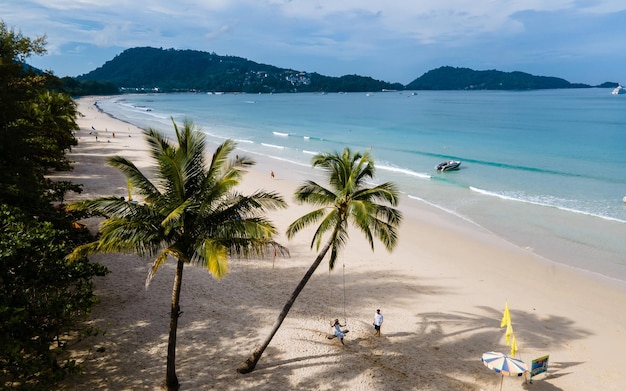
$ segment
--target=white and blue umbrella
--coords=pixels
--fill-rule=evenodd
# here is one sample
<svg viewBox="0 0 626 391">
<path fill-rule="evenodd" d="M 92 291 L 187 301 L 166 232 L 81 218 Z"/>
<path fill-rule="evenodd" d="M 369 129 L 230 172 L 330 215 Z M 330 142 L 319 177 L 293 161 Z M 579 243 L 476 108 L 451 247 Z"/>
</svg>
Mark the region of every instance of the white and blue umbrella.
<svg viewBox="0 0 626 391">
<path fill-rule="evenodd" d="M 499 374 L 501 374 L 502 378 L 505 376 L 522 376 L 528 373 L 528 365 L 519 359 L 499 352 L 494 352 L 492 351 L 484 353 L 481 359 L 485 366 Z M 501 380 L 501 385 L 500 389 L 502 389 L 502 382 Z"/>
</svg>

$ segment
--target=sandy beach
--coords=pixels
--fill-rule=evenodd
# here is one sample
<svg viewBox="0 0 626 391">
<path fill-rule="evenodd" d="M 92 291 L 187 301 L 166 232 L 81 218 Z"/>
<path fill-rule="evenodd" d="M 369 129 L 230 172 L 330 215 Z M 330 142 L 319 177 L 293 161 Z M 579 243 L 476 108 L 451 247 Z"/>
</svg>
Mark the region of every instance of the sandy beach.
<svg viewBox="0 0 626 391">
<path fill-rule="evenodd" d="M 626 284 L 557 264 L 510 244 L 476 226 L 415 201 L 400 203 L 404 216 L 398 248 L 390 254 L 378 242 L 373 253 L 358 230 L 350 231 L 350 240 L 332 274 L 324 262 L 297 300 L 289 315 L 253 372 L 244 376 L 235 371 L 269 331 L 281 309 L 317 253 L 309 248 L 312 232 L 301 232 L 292 242 L 280 235 L 277 239 L 291 250 L 290 259 L 231 260 L 231 273 L 219 282 L 204 270 L 188 266 L 184 270 L 177 349 L 177 373 L 183 390 L 500 390 L 523 390 L 625 390 L 626 378 L 622 375 L 626 338 Z M 62 384 L 61 390 L 158 390 L 164 379 L 170 303 L 175 262 L 170 261 L 145 289 L 144 282 L 152 260 L 129 255 L 96 255 L 91 259 L 107 266 L 111 273 L 94 281 L 100 302 L 93 310 L 89 324 L 100 332 L 73 346 L 70 352 L 85 372 Z M 105 195 L 125 196 L 128 190 L 121 174 L 103 164 L 106 158 L 119 154 L 134 161 L 140 167 L 148 167 L 145 142 L 139 129 L 98 111 L 95 97 L 79 99 L 79 143 L 69 155 L 75 170 L 54 176 L 85 185 L 82 195 L 69 194 L 71 201 Z M 293 190 L 307 177 L 275 162 L 263 161 L 247 174 L 239 190 L 247 193 L 261 188 L 279 192 L 289 203 L 288 209 L 270 214 L 282 234 L 288 224 L 308 210 L 292 201 Z M 500 322 L 507 301 L 518 346 L 517 356 L 529 364 L 534 358 L 550 355 L 548 371 L 527 384 L 523 377 L 504 377 L 485 367 L 479 358 L 487 351 L 509 352 Z M 328 340 L 329 321 L 337 317 L 350 330 L 343 346 L 336 339 Z M 375 336 L 372 321 L 378 307 L 384 316 L 381 338 Z M 85 221 L 95 233 L 99 220 Z"/>
</svg>

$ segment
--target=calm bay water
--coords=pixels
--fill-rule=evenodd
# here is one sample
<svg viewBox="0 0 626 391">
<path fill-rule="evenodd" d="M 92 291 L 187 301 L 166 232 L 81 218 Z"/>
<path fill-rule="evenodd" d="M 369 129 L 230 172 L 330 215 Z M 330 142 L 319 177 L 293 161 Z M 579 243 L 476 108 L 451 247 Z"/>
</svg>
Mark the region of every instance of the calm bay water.
<svg viewBox="0 0 626 391">
<path fill-rule="evenodd" d="M 172 134 L 171 118 L 178 122 L 190 117 L 207 134 L 209 141 L 220 142 L 227 137 L 237 140 L 240 149 L 253 156 L 258 155 L 277 160 L 277 165 L 291 165 L 291 170 L 306 170 L 314 153 L 341 150 L 347 145 L 354 150 L 371 150 L 377 165 L 378 181 L 395 181 L 412 202 L 424 201 L 489 230 L 513 243 L 552 260 L 621 280 L 626 280 L 626 184 L 626 97 L 610 95 L 610 89 L 581 89 L 522 92 L 458 91 L 436 91 L 333 94 L 165 94 L 124 96 L 101 100 L 97 106 L 113 116 L 141 127 L 153 127 Z M 461 170 L 436 174 L 434 165 L 448 159 L 462 160 Z"/>
</svg>

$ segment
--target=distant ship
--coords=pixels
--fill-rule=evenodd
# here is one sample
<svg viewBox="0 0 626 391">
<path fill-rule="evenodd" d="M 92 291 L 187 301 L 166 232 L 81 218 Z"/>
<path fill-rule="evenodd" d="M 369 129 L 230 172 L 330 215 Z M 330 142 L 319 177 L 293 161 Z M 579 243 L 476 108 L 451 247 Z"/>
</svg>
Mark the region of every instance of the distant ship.
<svg viewBox="0 0 626 391">
<path fill-rule="evenodd" d="M 625 88 L 620 85 L 617 86 L 617 87 L 612 90 L 611 94 L 616 95 L 622 94 L 626 94 L 626 88 Z"/>
</svg>

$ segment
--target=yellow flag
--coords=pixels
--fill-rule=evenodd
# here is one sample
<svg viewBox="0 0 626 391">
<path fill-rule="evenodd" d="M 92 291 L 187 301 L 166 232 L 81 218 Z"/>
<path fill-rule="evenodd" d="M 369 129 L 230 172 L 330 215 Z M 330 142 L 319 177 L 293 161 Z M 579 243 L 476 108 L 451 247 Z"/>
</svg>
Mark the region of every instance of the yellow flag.
<svg viewBox="0 0 626 391">
<path fill-rule="evenodd" d="M 511 324 L 510 312 L 509 311 L 508 302 L 506 302 L 504 311 L 503 316 L 501 322 L 501 328 L 507 326 Z"/>
<path fill-rule="evenodd" d="M 518 349 L 518 348 L 515 336 L 513 334 L 511 344 L 511 349 L 510 354 L 511 356 L 515 356 L 516 352 Z"/>
<path fill-rule="evenodd" d="M 130 180 L 127 180 L 128 192 L 128 200 L 131 201 L 132 201 L 132 194 L 133 186 Z"/>
<path fill-rule="evenodd" d="M 506 334 L 505 332 L 506 338 L 505 342 L 507 346 L 508 345 L 509 345 L 511 341 L 511 339 L 512 335 L 514 339 L 513 331 L 512 326 L 510 323 L 507 325 Z"/>
</svg>

